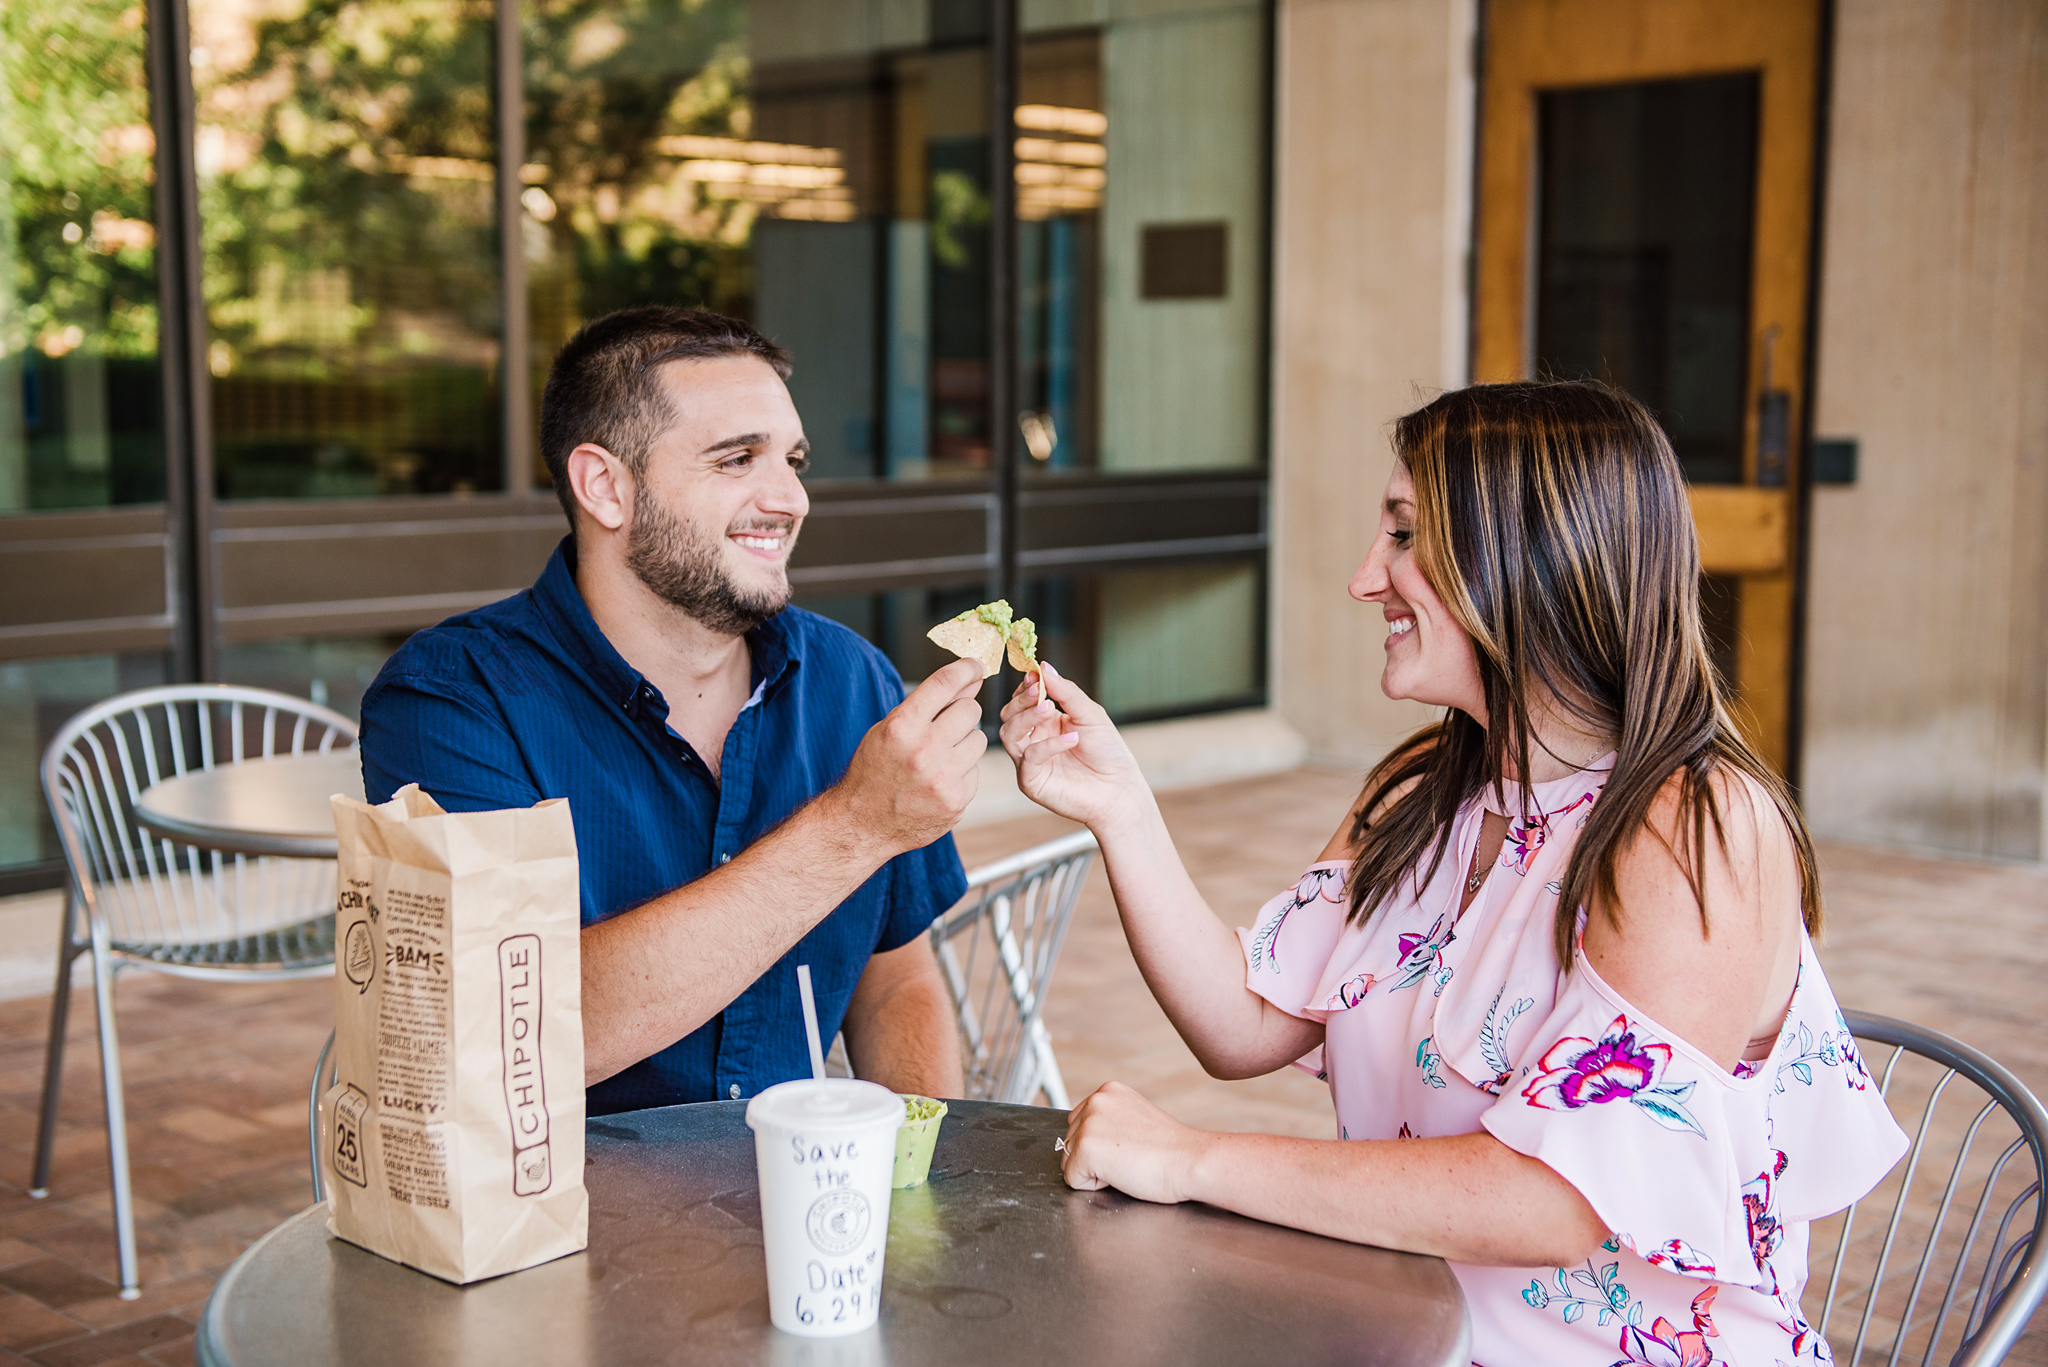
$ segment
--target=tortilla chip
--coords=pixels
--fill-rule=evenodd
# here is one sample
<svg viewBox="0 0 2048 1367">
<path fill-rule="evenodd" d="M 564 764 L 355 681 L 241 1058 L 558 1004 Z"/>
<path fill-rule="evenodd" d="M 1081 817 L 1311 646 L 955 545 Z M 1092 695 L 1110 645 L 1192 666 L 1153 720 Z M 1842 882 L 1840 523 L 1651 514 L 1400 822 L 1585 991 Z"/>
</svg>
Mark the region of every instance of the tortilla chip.
<svg viewBox="0 0 2048 1367">
<path fill-rule="evenodd" d="M 977 619 L 963 621 L 957 618 L 942 622 L 927 632 L 927 637 L 936 644 L 962 658 L 977 660 L 982 666 L 984 679 L 998 673 L 1003 656 L 1005 641 L 1004 633 L 996 627 Z"/>
<path fill-rule="evenodd" d="M 1007 635 L 1007 655 L 1009 663 L 1020 672 L 1029 673 L 1037 668 L 1036 654 L 1037 636 L 1034 623 L 1028 618 L 1017 618 L 1013 622 Z"/>
</svg>

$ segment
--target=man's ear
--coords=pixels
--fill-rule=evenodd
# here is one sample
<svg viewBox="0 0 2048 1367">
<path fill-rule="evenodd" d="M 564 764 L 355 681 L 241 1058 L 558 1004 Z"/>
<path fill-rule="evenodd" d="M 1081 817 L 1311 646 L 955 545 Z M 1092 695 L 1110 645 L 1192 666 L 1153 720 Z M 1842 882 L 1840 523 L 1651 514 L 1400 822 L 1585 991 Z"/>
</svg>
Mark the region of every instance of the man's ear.
<svg viewBox="0 0 2048 1367">
<path fill-rule="evenodd" d="M 590 443 L 583 443 L 574 448 L 567 457 L 566 470 L 572 493 L 584 512 L 606 530 L 616 531 L 625 525 L 633 494 L 632 476 L 620 459 L 603 447 Z"/>
</svg>

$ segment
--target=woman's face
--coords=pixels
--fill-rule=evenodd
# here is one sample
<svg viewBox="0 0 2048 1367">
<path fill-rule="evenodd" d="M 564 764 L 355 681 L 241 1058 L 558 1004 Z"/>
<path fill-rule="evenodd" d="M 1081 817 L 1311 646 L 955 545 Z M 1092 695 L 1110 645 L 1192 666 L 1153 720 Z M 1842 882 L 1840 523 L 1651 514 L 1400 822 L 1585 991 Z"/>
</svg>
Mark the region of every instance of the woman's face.
<svg viewBox="0 0 2048 1367">
<path fill-rule="evenodd" d="M 1382 606 L 1388 630 L 1382 688 L 1388 698 L 1461 709 L 1484 726 L 1487 720 L 1484 694 L 1474 644 L 1427 581 L 1414 549 L 1415 494 L 1406 463 L 1397 462 L 1385 494 L 1378 533 L 1365 559 L 1348 586 L 1352 598 Z"/>
</svg>

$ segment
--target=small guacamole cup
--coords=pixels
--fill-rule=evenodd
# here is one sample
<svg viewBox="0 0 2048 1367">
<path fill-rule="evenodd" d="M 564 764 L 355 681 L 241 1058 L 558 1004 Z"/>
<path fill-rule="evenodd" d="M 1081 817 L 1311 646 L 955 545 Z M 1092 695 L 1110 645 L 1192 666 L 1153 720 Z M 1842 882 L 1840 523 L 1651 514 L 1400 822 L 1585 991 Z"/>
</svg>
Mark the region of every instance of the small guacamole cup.
<svg viewBox="0 0 2048 1367">
<path fill-rule="evenodd" d="M 941 1120 L 948 1113 L 944 1101 L 916 1095 L 903 1095 L 906 1108 L 905 1123 L 897 1130 L 892 1187 L 899 1190 L 917 1187 L 925 1183 L 928 1177 Z"/>
</svg>

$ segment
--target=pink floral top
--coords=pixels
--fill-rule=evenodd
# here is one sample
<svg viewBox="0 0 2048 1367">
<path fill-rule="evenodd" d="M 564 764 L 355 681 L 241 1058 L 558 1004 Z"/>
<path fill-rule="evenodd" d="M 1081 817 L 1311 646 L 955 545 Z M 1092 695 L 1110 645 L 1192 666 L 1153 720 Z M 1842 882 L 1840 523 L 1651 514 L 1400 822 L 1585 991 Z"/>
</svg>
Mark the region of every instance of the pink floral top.
<svg viewBox="0 0 2048 1367">
<path fill-rule="evenodd" d="M 1809 1222 L 1841 1209 L 1873 1187 L 1905 1151 L 1906 1141 L 1874 1087 L 1806 937 L 1792 1003 L 1770 1057 L 1731 1074 L 1621 998 L 1578 952 L 1567 977 L 1553 947 L 1553 916 L 1569 854 L 1612 761 L 1526 790 L 1508 784 L 1504 804 L 1490 790 L 1458 814 L 1437 876 L 1417 894 L 1412 885 L 1363 924 L 1347 925 L 1346 864 L 1317 863 L 1241 932 L 1250 988 L 1287 1012 L 1326 1023 L 1326 1044 L 1301 1063 L 1329 1082 L 1342 1138 L 1379 1140 L 1489 1132 L 1512 1149 L 1544 1161 L 1582 1193 L 1613 1233 L 1581 1266 L 1514 1268 L 1453 1264 L 1472 1312 L 1475 1360 L 1487 1367 L 1736 1364 L 1753 1367 L 1830 1361 L 1826 1346 L 1801 1315 Z M 1486 807 L 1511 817 L 1499 864 L 1461 918 L 1458 905 Z"/>
</svg>

